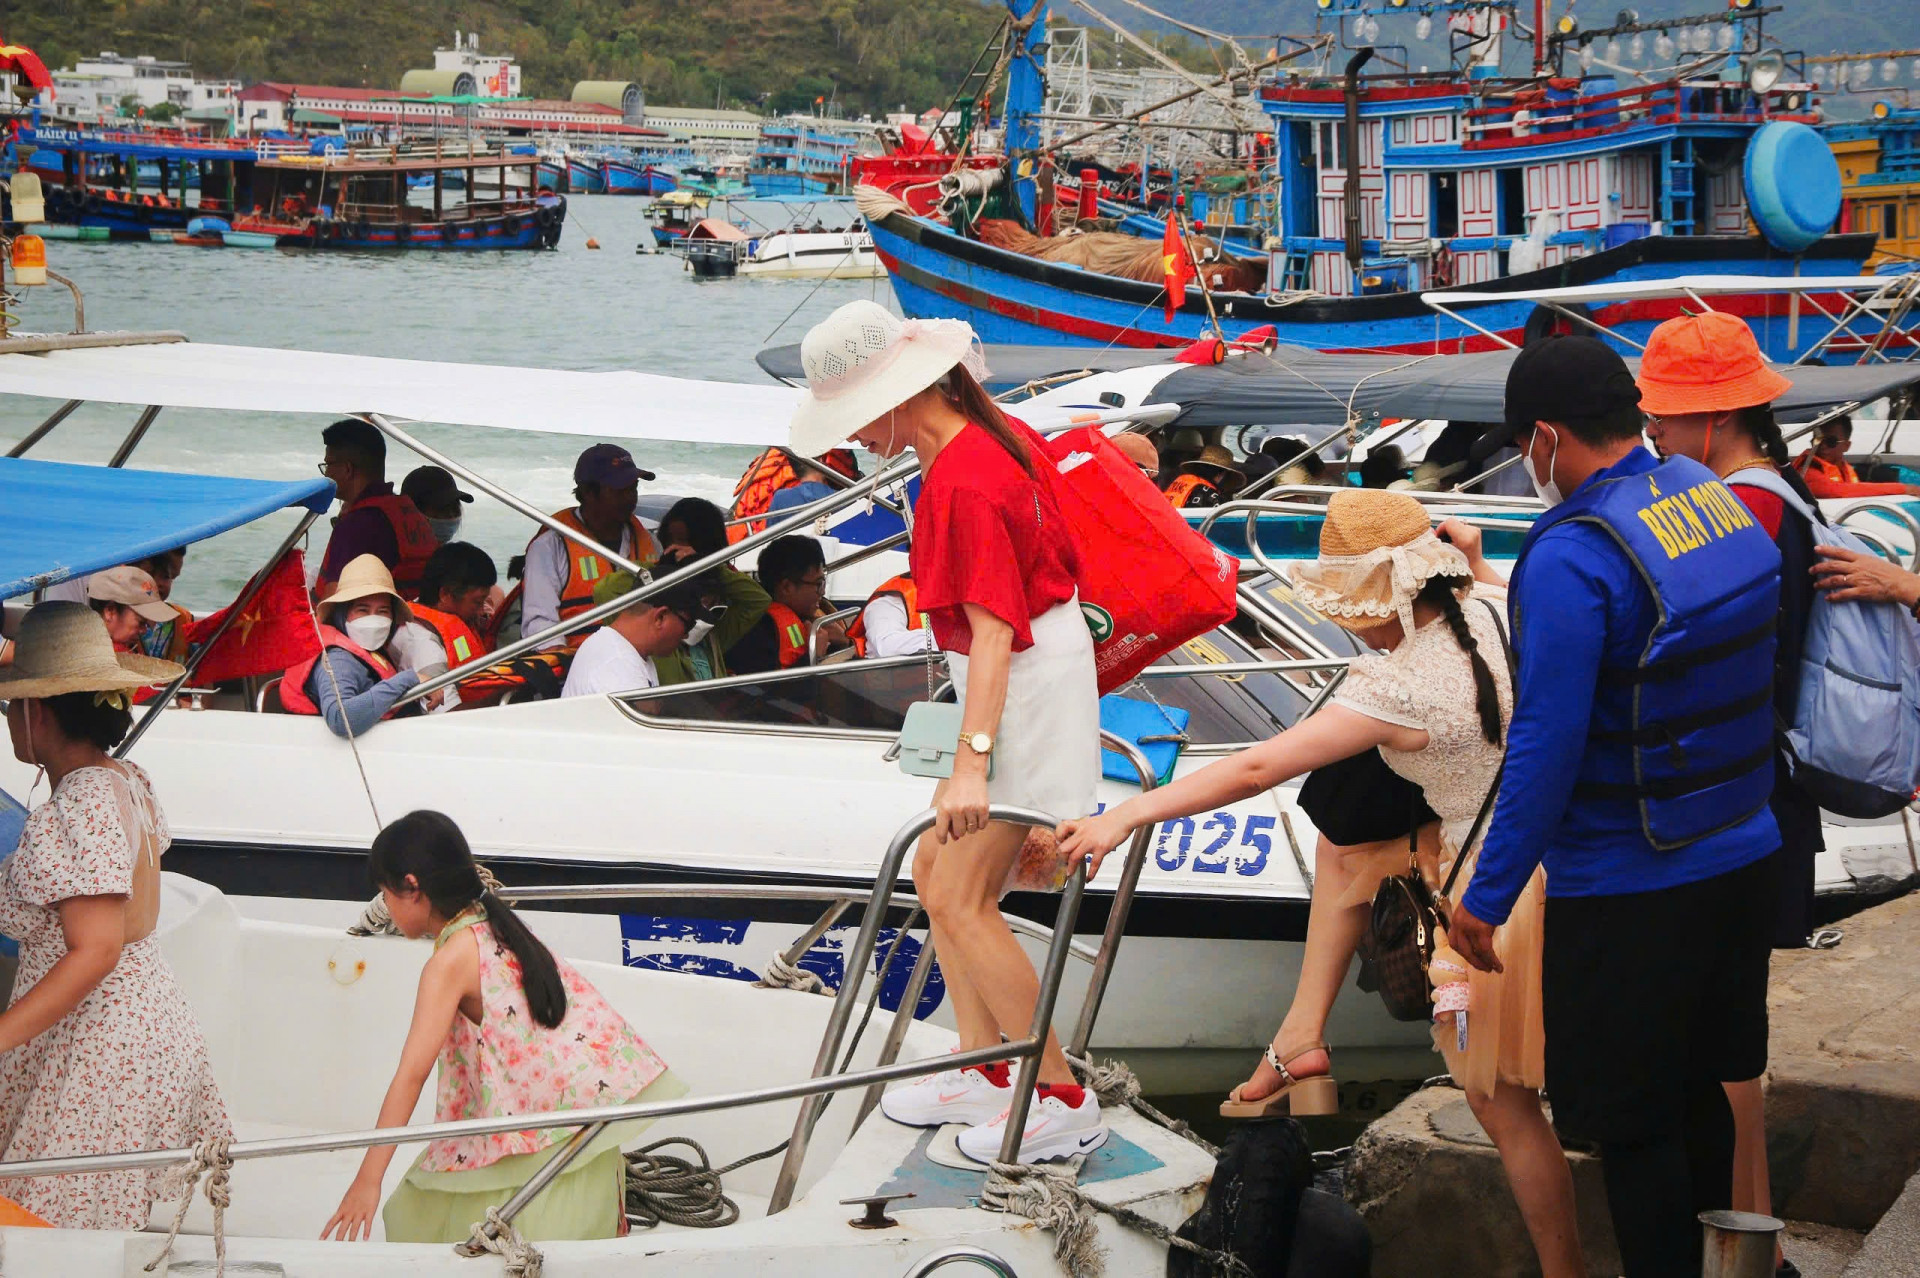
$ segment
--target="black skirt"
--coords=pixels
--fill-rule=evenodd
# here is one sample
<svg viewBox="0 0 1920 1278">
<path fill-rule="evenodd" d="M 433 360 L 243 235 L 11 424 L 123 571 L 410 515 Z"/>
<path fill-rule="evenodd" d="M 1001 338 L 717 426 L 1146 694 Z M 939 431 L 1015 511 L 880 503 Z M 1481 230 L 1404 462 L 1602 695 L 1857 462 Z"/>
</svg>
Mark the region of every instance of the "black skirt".
<svg viewBox="0 0 1920 1278">
<path fill-rule="evenodd" d="M 1331 844 L 1347 847 L 1407 838 L 1419 826 L 1438 819 L 1418 786 L 1390 769 L 1376 748 L 1312 771 L 1301 784 L 1298 803 L 1303 811 Z"/>
</svg>

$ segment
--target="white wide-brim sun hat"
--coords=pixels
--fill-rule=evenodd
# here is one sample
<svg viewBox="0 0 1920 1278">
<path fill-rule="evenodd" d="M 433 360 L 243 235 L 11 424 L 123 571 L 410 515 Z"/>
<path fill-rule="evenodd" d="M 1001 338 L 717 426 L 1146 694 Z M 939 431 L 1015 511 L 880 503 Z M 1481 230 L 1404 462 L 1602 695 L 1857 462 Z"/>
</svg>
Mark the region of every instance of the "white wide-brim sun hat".
<svg viewBox="0 0 1920 1278">
<path fill-rule="evenodd" d="M 976 337 L 970 325 L 958 320 L 901 320 L 873 301 L 861 300 L 843 305 L 809 331 L 800 349 L 808 387 L 790 422 L 790 449 L 800 455 L 813 458 L 848 442 L 857 431 L 930 386 L 960 364 L 967 363 L 978 379 L 985 376 L 985 366 L 977 357 Z"/>
</svg>

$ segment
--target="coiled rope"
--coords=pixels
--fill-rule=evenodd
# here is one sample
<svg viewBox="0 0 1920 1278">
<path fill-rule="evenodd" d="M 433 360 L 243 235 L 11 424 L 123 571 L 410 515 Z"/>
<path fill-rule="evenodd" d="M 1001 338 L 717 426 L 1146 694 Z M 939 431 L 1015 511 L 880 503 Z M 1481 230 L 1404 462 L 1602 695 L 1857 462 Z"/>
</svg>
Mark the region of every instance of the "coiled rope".
<svg viewBox="0 0 1920 1278">
<path fill-rule="evenodd" d="M 753 983 L 758 987 L 788 989 L 817 994 L 826 994 L 824 982 L 818 974 L 788 962 L 783 954 L 777 953 L 771 957 L 761 978 Z"/>
<path fill-rule="evenodd" d="M 216 1264 L 216 1278 L 223 1278 L 227 1246 L 224 1231 L 224 1212 L 231 1205 L 230 1173 L 233 1163 L 229 1151 L 230 1137 L 211 1134 L 201 1140 L 187 1163 L 171 1172 L 160 1194 L 161 1200 L 169 1200 L 177 1193 L 180 1200 L 163 1246 L 143 1268 L 144 1272 L 152 1273 L 171 1253 L 192 1202 L 195 1190 L 203 1174 L 207 1176 L 205 1194 L 213 1210 L 213 1234 Z"/>
<path fill-rule="evenodd" d="M 626 1154 L 625 1206 L 628 1221 L 646 1229 L 663 1223 L 692 1228 L 723 1228 L 740 1218 L 738 1206 L 723 1193 L 722 1176 L 785 1151 L 788 1141 L 714 1169 L 702 1145 L 688 1138 L 670 1137 Z M 682 1145 L 693 1151 L 693 1158 L 654 1152 L 668 1145 Z"/>
<path fill-rule="evenodd" d="M 1103 1278 L 1106 1249 L 1099 1244 L 1094 1213 L 1099 1213 L 1167 1245 L 1193 1254 L 1226 1278 L 1253 1278 L 1251 1269 L 1233 1253 L 1205 1247 L 1177 1235 L 1174 1229 L 1124 1206 L 1104 1203 L 1087 1195 L 1076 1182 L 1081 1159 L 1076 1158 L 1062 1165 L 1033 1165 L 992 1162 L 979 1198 L 983 1208 L 1020 1215 L 1055 1234 L 1054 1256 L 1074 1278 Z"/>
<path fill-rule="evenodd" d="M 456 1249 L 468 1255 L 493 1254 L 502 1257 L 504 1278 L 542 1278 L 544 1258 L 537 1248 L 520 1234 L 511 1221 L 503 1218 L 496 1207 L 489 1207 L 483 1220 L 473 1225 L 468 1240 Z"/>
</svg>

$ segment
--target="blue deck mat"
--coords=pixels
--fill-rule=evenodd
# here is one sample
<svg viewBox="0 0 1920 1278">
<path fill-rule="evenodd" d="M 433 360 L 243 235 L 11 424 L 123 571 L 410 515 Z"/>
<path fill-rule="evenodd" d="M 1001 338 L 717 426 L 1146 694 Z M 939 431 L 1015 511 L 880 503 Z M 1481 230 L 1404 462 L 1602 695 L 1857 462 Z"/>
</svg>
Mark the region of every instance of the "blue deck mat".
<svg viewBox="0 0 1920 1278">
<path fill-rule="evenodd" d="M 931 1162 L 926 1153 L 939 1128 L 924 1131 L 907 1157 L 886 1183 L 873 1192 L 877 1195 L 913 1193 L 914 1199 L 890 1205 L 889 1211 L 976 1207 L 986 1170 L 966 1171 Z M 1101 1147 L 1087 1155 L 1077 1182 L 1083 1185 L 1126 1178 L 1159 1169 L 1165 1164 L 1142 1148 L 1113 1132 Z"/>
</svg>

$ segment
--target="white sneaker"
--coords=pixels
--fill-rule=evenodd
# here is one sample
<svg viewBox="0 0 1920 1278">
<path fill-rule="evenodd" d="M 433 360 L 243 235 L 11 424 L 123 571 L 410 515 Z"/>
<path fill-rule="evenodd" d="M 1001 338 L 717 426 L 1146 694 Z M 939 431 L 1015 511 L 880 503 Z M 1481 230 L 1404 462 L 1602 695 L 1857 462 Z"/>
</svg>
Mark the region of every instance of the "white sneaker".
<svg viewBox="0 0 1920 1278">
<path fill-rule="evenodd" d="M 881 1111 L 892 1120 L 909 1126 L 937 1126 L 949 1123 L 974 1125 L 988 1122 L 1008 1107 L 1013 1087 L 996 1085 L 976 1069 L 947 1070 L 883 1093 Z"/>
<path fill-rule="evenodd" d="M 1084 1091 L 1081 1105 L 1076 1108 L 1057 1096 L 1036 1095 L 1030 1108 L 1017 1159 L 1023 1163 L 1036 1163 L 1090 1152 L 1104 1143 L 1109 1133 L 1101 1119 L 1099 1102 L 1091 1091 Z M 994 1119 L 961 1133 L 956 1142 L 961 1153 L 978 1162 L 988 1163 L 999 1158 L 1009 1112 L 1002 1110 Z"/>
</svg>

